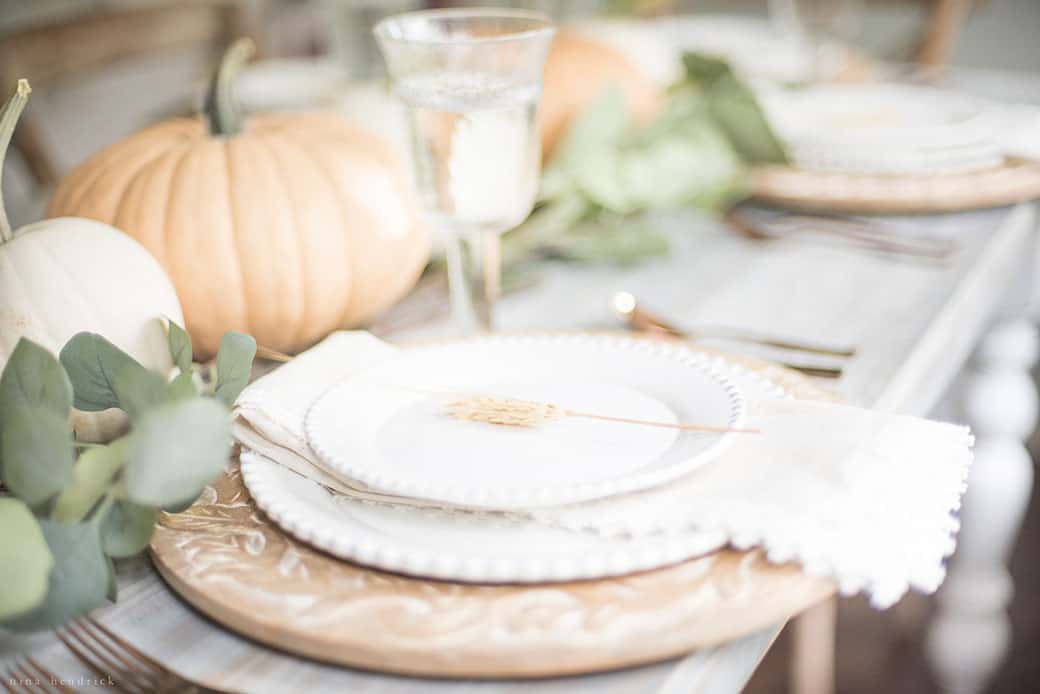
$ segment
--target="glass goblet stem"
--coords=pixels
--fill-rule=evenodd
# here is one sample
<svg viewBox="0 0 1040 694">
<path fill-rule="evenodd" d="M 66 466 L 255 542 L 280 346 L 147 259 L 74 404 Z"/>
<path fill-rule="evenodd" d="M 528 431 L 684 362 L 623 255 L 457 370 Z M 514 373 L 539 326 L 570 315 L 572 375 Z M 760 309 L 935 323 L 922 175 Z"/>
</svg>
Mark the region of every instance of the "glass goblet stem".
<svg viewBox="0 0 1040 694">
<path fill-rule="evenodd" d="M 500 293 L 501 283 L 501 239 L 498 233 L 481 232 L 462 235 L 453 234 L 448 236 L 446 251 L 453 321 L 457 330 L 463 335 L 484 334 L 491 333 L 494 327 L 493 321 L 494 305 Z"/>
</svg>

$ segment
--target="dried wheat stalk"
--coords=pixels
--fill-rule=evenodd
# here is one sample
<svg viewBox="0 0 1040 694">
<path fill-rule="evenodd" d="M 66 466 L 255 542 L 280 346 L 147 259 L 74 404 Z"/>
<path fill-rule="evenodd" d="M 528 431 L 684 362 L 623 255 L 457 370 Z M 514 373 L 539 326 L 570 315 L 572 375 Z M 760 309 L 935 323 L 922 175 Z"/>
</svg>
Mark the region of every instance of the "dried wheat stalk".
<svg viewBox="0 0 1040 694">
<path fill-rule="evenodd" d="M 758 429 L 730 428 L 678 423 L 659 422 L 602 415 L 568 410 L 554 403 L 534 401 L 502 397 L 482 396 L 457 396 L 446 404 L 446 410 L 449 416 L 462 420 L 507 426 L 526 427 L 534 427 L 569 417 L 578 417 L 618 423 L 676 429 L 681 430 L 720 433 L 760 433 Z"/>
</svg>

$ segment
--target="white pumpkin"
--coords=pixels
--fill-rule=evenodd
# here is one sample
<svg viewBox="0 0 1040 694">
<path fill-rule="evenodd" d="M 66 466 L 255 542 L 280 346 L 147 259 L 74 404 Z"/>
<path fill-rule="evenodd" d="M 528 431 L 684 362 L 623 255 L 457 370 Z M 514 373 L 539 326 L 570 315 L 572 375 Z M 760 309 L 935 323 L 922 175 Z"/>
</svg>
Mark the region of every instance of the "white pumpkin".
<svg viewBox="0 0 1040 694">
<path fill-rule="evenodd" d="M 26 337 L 57 354 L 67 340 L 80 331 L 97 332 L 152 370 L 170 371 L 172 365 L 161 317 L 165 316 L 183 326 L 183 317 L 174 287 L 156 260 L 136 241 L 112 227 L 93 220 L 69 217 L 46 220 L 12 231 L 0 200 L 0 369 L 5 364 L 20 337 Z M 119 409 L 93 413 L 73 411 L 72 424 L 80 441 L 108 441 L 126 429 L 126 418 Z M 0 167 L 16 121 L 30 93 L 28 83 L 21 79 L 17 91 L 0 116 Z"/>
</svg>

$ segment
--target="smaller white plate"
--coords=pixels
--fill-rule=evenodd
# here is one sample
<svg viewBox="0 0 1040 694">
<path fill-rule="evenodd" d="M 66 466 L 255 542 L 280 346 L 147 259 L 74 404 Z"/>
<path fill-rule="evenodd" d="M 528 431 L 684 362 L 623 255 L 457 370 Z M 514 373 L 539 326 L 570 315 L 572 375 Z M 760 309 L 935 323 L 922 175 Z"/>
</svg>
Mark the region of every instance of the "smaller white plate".
<svg viewBox="0 0 1040 694">
<path fill-rule="evenodd" d="M 339 558 L 383 570 L 436 579 L 488 583 L 538 583 L 611 577 L 666 566 L 717 550 L 727 542 L 724 533 L 693 530 L 635 539 L 611 537 L 542 525 L 513 514 L 449 512 L 376 504 L 334 495 L 318 485 L 254 453 L 242 451 L 241 466 L 244 484 L 259 507 L 278 525 L 298 539 Z M 753 399 L 773 399 L 788 397 L 781 387 L 737 365 L 715 358 L 710 361 Z"/>
<path fill-rule="evenodd" d="M 615 337 L 588 335 L 491 336 L 413 350 L 335 386 L 313 405 L 306 418 L 306 433 L 313 450 L 336 473 L 380 492 L 464 506 L 504 510 L 563 504 L 651 487 L 672 480 L 715 458 L 734 434 L 693 432 L 572 417 L 534 427 L 513 427 L 458 420 L 446 415 L 444 400 L 430 395 L 431 391 L 489 395 L 555 403 L 569 410 L 659 422 L 685 422 L 732 429 L 742 425 L 746 407 L 739 389 L 708 356 L 678 345 Z"/>
</svg>

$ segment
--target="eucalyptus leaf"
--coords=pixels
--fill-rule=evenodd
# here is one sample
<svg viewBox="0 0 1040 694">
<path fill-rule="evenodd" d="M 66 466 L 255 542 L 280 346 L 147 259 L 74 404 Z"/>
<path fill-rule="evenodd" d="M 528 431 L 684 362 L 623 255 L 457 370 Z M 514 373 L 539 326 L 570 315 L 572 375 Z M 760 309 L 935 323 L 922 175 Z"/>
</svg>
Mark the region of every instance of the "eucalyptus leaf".
<svg viewBox="0 0 1040 694">
<path fill-rule="evenodd" d="M 21 500 L 10 498 L 0 498 L 0 587 L 0 622 L 23 614 L 39 606 L 47 594 L 48 580 L 54 561 L 41 528 L 29 508 Z"/>
<path fill-rule="evenodd" d="M 110 591 L 109 562 L 103 552 L 97 527 L 90 523 L 64 524 L 49 520 L 40 520 L 40 527 L 54 559 L 54 565 L 49 577 L 46 597 L 41 604 L 27 613 L 3 623 L 4 626 L 19 631 L 32 631 L 55 628 L 104 604 Z"/>
<path fill-rule="evenodd" d="M 114 564 L 111 557 L 106 557 L 107 571 L 108 576 L 106 592 L 106 596 L 107 600 L 114 603 L 117 599 L 118 595 L 118 584 Z"/>
<path fill-rule="evenodd" d="M 130 416 L 131 420 L 136 420 L 145 412 L 163 403 L 167 397 L 167 384 L 162 375 L 134 363 L 122 365 L 115 370 L 112 379 L 112 387 L 121 408 Z"/>
<path fill-rule="evenodd" d="M 114 477 L 124 464 L 126 459 L 127 437 L 123 437 L 106 446 L 88 448 L 77 460 L 74 467 L 72 483 L 65 488 L 58 497 L 50 516 L 57 521 L 69 523 L 82 520 L 101 498 L 111 485 Z"/>
<path fill-rule="evenodd" d="M 543 203 L 520 226 L 503 237 L 503 263 L 507 266 L 527 260 L 530 256 L 548 248 L 553 248 L 567 231 L 589 212 L 590 204 L 583 194 L 574 191 Z"/>
<path fill-rule="evenodd" d="M 177 400 L 184 399 L 196 396 L 198 392 L 196 388 L 191 370 L 188 370 L 177 375 L 166 387 L 165 400 Z"/>
<path fill-rule="evenodd" d="M 137 554 L 147 547 L 153 533 L 158 511 L 152 507 L 138 505 L 128 501 L 121 500 L 113 504 L 101 525 L 101 533 L 103 550 L 109 556 L 115 558 L 126 558 Z"/>
<path fill-rule="evenodd" d="M 114 382 L 115 374 L 122 369 L 148 371 L 129 355 L 97 333 L 81 332 L 72 337 L 62 349 L 60 355 L 61 363 L 65 368 L 72 383 L 75 395 L 74 404 L 76 408 L 86 411 L 97 411 L 121 406 Z"/>
<path fill-rule="evenodd" d="M 725 129 L 734 147 L 745 161 L 752 163 L 786 164 L 790 161 L 787 153 L 769 125 L 765 115 L 751 90 L 734 76 L 731 75 L 718 81 L 711 89 L 710 108 L 715 121 Z"/>
<path fill-rule="evenodd" d="M 69 378 L 59 362 L 51 352 L 26 338 L 21 338 L 9 358 L 0 377 L 0 413 L 7 413 L 26 406 L 41 408 L 61 417 L 66 417 L 73 401 L 73 389 Z"/>
<path fill-rule="evenodd" d="M 594 205 L 619 214 L 625 214 L 637 211 L 639 207 L 638 201 L 634 199 L 625 179 L 624 170 L 628 153 L 621 149 L 612 147 L 604 149 L 596 153 L 589 153 L 582 162 L 573 166 L 575 180 L 581 190 Z"/>
<path fill-rule="evenodd" d="M 193 398 L 168 402 L 144 414 L 135 426 L 129 437 L 124 480 L 129 500 L 141 505 L 165 507 L 189 501 L 197 497 L 206 485 L 218 477 L 226 465 L 231 447 L 229 411 L 220 401 L 207 398 Z"/>
<path fill-rule="evenodd" d="M 705 93 L 713 120 L 725 131 L 730 141 L 743 160 L 750 163 L 788 163 L 789 159 L 786 152 L 770 126 L 767 118 L 752 90 L 736 76 L 728 63 L 715 57 L 696 53 L 686 53 L 683 58 L 688 78 L 700 87 Z"/>
<path fill-rule="evenodd" d="M 187 510 L 193 506 L 197 498 L 197 497 L 187 499 L 167 504 L 160 507 L 162 511 L 169 513 L 180 513 Z"/>
<path fill-rule="evenodd" d="M 722 132 L 711 121 L 694 121 L 629 153 L 619 174 L 631 198 L 640 210 L 657 210 L 694 205 L 702 208 L 704 200 L 718 198 L 717 191 L 732 191 L 736 194 L 743 191 L 744 167 Z"/>
<path fill-rule="evenodd" d="M 0 433 L 0 456 L 3 460 L 3 478 L 5 483 L 18 498 L 35 507 L 61 491 L 73 478 L 74 453 L 72 436 L 67 424 L 67 414 L 59 415 L 41 405 L 32 405 L 4 411 L 4 425 Z"/>
<path fill-rule="evenodd" d="M 566 167 L 584 163 L 587 157 L 611 148 L 625 136 L 629 122 L 624 96 L 619 89 L 610 89 L 583 109 L 574 121 L 554 155 L 554 164 Z"/>
<path fill-rule="evenodd" d="M 726 61 L 715 56 L 696 52 L 688 52 L 683 55 L 683 65 L 687 73 L 687 77 L 696 83 L 705 87 L 709 87 L 722 78 L 732 74 L 732 69 Z"/>
<path fill-rule="evenodd" d="M 569 259 L 582 262 L 612 263 L 622 265 L 632 264 L 667 253 L 669 248 L 668 239 L 653 225 L 638 217 L 603 214 L 597 218 L 577 225 L 570 231 L 568 243 L 563 249 Z"/>
<path fill-rule="evenodd" d="M 252 365 L 256 352 L 256 342 L 250 335 L 234 332 L 226 332 L 221 339 L 216 360 L 217 378 L 215 396 L 231 408 L 238 396 L 248 383 Z"/>
<path fill-rule="evenodd" d="M 179 369 L 182 374 L 190 372 L 192 363 L 192 345 L 190 337 L 185 330 L 171 319 L 167 319 L 167 330 L 168 344 L 173 362 Z"/>
</svg>

